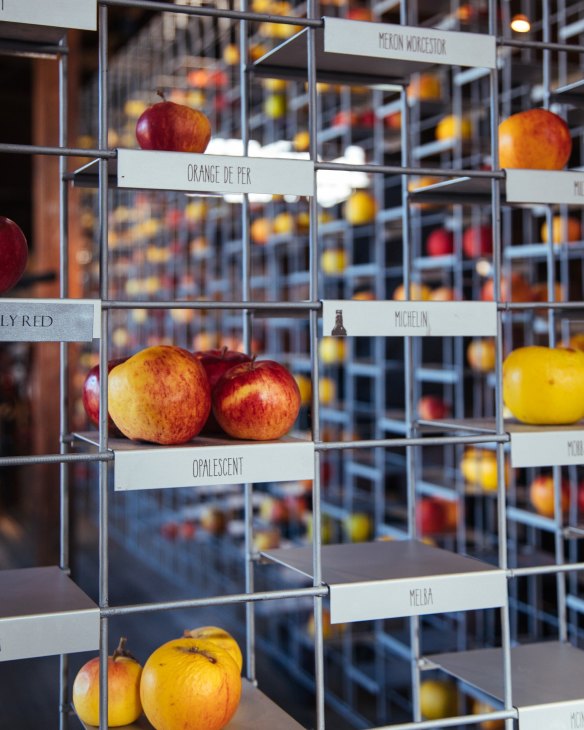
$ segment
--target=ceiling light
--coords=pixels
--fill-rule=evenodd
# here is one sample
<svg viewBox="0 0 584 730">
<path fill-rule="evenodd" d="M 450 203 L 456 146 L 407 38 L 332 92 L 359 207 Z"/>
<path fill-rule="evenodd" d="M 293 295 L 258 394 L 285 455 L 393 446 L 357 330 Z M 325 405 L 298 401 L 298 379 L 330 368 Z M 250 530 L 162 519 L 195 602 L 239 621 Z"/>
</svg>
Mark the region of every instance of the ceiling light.
<svg viewBox="0 0 584 730">
<path fill-rule="evenodd" d="M 527 16 L 523 14 L 516 14 L 512 19 L 510 25 L 511 29 L 516 32 L 523 33 L 529 32 L 531 28 L 530 22 Z"/>
</svg>

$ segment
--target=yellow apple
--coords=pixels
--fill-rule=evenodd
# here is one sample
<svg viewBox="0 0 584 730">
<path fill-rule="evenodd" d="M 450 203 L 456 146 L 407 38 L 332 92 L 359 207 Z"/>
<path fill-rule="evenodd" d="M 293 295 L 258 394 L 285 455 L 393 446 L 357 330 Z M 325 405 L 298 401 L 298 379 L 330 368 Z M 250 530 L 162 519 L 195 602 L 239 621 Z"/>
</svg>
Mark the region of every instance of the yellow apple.
<svg viewBox="0 0 584 730">
<path fill-rule="evenodd" d="M 344 249 L 337 248 L 339 249 L 326 249 L 321 255 L 320 263 L 322 271 L 326 274 L 331 275 L 342 273 L 345 269 L 347 265 L 347 255 Z"/>
<path fill-rule="evenodd" d="M 184 637 L 196 639 L 204 639 L 214 642 L 230 654 L 236 663 L 241 672 L 243 661 L 241 650 L 237 642 L 231 634 L 222 628 L 214 626 L 204 626 L 184 631 Z"/>
<path fill-rule="evenodd" d="M 323 363 L 328 364 L 337 364 L 344 361 L 346 353 L 345 341 L 341 338 L 337 337 L 325 336 L 319 341 L 319 354 Z"/>
<path fill-rule="evenodd" d="M 377 209 L 377 205 L 375 199 L 372 194 L 364 190 L 360 190 L 353 193 L 347 200 L 344 207 L 344 214 L 347 221 L 352 225 L 362 225 L 372 223 L 375 219 Z"/>
</svg>

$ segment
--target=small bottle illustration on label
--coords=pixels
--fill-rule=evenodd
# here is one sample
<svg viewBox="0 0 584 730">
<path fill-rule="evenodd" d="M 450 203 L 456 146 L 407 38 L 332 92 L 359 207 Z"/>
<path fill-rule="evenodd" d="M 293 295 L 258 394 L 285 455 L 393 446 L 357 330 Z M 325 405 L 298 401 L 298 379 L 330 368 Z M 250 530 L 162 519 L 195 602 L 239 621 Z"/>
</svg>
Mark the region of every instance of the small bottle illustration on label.
<svg viewBox="0 0 584 730">
<path fill-rule="evenodd" d="M 335 323 L 331 333 L 331 335 L 336 336 L 347 336 L 347 332 L 344 326 L 343 321 L 343 309 L 337 309 L 335 316 Z"/>
</svg>

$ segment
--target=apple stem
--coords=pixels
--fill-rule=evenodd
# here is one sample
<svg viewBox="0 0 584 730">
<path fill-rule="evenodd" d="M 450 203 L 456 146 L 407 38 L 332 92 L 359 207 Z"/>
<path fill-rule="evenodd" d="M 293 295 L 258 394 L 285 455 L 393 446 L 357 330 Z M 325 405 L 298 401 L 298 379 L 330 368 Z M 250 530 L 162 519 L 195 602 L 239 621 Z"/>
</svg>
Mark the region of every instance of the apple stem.
<svg viewBox="0 0 584 730">
<path fill-rule="evenodd" d="M 137 662 L 137 659 L 126 649 L 127 639 L 126 637 L 121 637 L 118 646 L 114 652 L 112 656 L 113 661 L 121 657 L 129 658 Z"/>
<path fill-rule="evenodd" d="M 156 93 L 163 101 L 166 101 L 166 98 L 163 90 L 162 89 L 158 89 L 157 88 Z"/>
<path fill-rule="evenodd" d="M 253 354 L 251 358 L 250 365 L 250 370 L 252 370 L 255 368 L 256 358 L 257 354 Z"/>
<path fill-rule="evenodd" d="M 196 645 L 194 645 L 187 648 L 181 650 L 188 653 L 199 654 L 203 656 L 209 660 L 213 664 L 217 663 L 217 659 L 209 653 L 207 651 L 199 649 Z"/>
<path fill-rule="evenodd" d="M 226 356 L 229 348 L 227 346 L 223 346 L 222 351 L 222 352 L 221 356 L 224 360 Z"/>
</svg>

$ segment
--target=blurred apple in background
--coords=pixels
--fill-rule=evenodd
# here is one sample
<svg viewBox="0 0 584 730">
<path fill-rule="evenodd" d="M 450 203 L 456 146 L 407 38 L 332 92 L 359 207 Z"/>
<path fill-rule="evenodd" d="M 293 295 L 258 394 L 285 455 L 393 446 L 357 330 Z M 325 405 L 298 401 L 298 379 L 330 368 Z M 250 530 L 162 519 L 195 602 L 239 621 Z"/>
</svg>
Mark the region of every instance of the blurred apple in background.
<svg viewBox="0 0 584 730">
<path fill-rule="evenodd" d="M 28 247 L 26 239 L 20 227 L 13 221 L 5 217 L 0 217 L 0 294 L 4 293 L 11 289 L 19 281 L 23 274 L 27 264 L 28 258 Z"/>
<path fill-rule="evenodd" d="M 288 519 L 288 512 L 287 507 L 283 500 L 270 496 L 266 496 L 262 501 L 259 508 L 259 517 L 264 521 L 270 523 L 285 523 Z"/>
<path fill-rule="evenodd" d="M 295 379 L 300 393 L 301 405 L 306 405 L 310 403 L 312 395 L 312 385 L 310 377 L 302 374 L 294 374 L 294 379 Z"/>
<path fill-rule="evenodd" d="M 341 637 L 346 630 L 346 624 L 342 623 L 336 624 L 331 624 L 331 619 L 330 610 L 326 607 L 322 609 L 322 636 L 325 641 Z M 314 638 L 315 632 L 315 628 L 314 613 L 311 613 L 306 624 L 306 631 L 311 638 Z"/>
<path fill-rule="evenodd" d="M 509 278 L 502 276 L 501 283 L 501 301 L 524 302 L 528 302 L 533 300 L 533 294 L 532 289 L 528 281 L 519 272 L 513 272 Z M 493 279 L 488 279 L 483 285 L 481 289 L 481 301 L 494 301 L 494 283 Z"/>
<path fill-rule="evenodd" d="M 211 138 L 211 126 L 208 118 L 201 111 L 169 101 L 162 101 L 146 109 L 139 118 L 136 125 L 136 136 L 139 146 L 145 150 L 159 150 L 198 153 L 204 152 Z"/>
<path fill-rule="evenodd" d="M 443 141 L 454 139 L 459 140 L 469 140 L 472 138 L 473 128 L 472 121 L 467 117 L 461 117 L 453 115 L 449 115 L 440 120 L 436 128 L 435 134 L 436 140 Z"/>
<path fill-rule="evenodd" d="M 358 301 L 371 301 L 376 300 L 375 293 L 370 289 L 363 289 L 358 291 L 353 294 L 351 298 Z"/>
<path fill-rule="evenodd" d="M 572 142 L 569 128 L 561 117 L 545 109 L 532 109 L 512 115 L 500 123 L 498 132 L 499 138 L 499 162 L 501 168 L 513 168 L 559 170 L 563 169 L 570 158 L 572 147 Z"/>
<path fill-rule="evenodd" d="M 121 432 L 129 438 L 143 440 L 161 444 L 178 444 L 187 442 L 199 433 L 208 417 L 211 403 L 210 389 L 206 374 L 200 362 L 188 351 L 172 346 L 159 346 L 144 349 L 113 368 L 108 377 L 109 410 L 112 418 Z"/>
<path fill-rule="evenodd" d="M 258 528 L 254 530 L 253 539 L 253 545 L 256 552 L 259 552 L 279 548 L 281 536 L 278 528 L 273 527 L 271 528 Z"/>
<path fill-rule="evenodd" d="M 416 522 L 418 530 L 421 536 L 430 535 L 443 532 L 445 530 L 447 522 L 447 514 L 442 500 L 429 497 L 421 498 L 416 507 Z"/>
<path fill-rule="evenodd" d="M 493 370 L 495 366 L 496 356 L 495 341 L 491 338 L 473 339 L 469 344 L 467 348 L 467 359 L 471 369 L 480 372 L 489 372 Z"/>
<path fill-rule="evenodd" d="M 478 700 L 474 700 L 472 704 L 472 714 L 479 715 L 494 711 L 493 706 Z M 484 720 L 480 725 L 481 730 L 504 730 L 505 724 L 505 720 Z"/>
<path fill-rule="evenodd" d="M 277 120 L 282 118 L 286 115 L 287 107 L 287 102 L 286 97 L 282 94 L 272 94 L 267 97 L 264 103 L 264 112 L 267 118 L 273 120 Z"/>
<path fill-rule="evenodd" d="M 327 515 L 321 515 L 321 544 L 328 544 L 331 542 L 332 534 L 332 523 L 330 517 Z M 313 512 L 307 512 L 304 517 L 304 521 L 306 526 L 306 538 L 311 542 L 313 538 Z"/>
<path fill-rule="evenodd" d="M 426 301 L 430 299 L 431 295 L 431 291 L 428 286 L 415 282 L 411 282 L 410 289 L 410 301 Z M 400 284 L 393 292 L 393 300 L 402 301 L 406 301 L 406 295 L 404 285 Z"/>
<path fill-rule="evenodd" d="M 348 7 L 346 14 L 347 19 L 361 21 L 372 21 L 373 19 L 372 13 L 369 8 L 361 7 Z"/>
<path fill-rule="evenodd" d="M 308 130 L 299 130 L 295 135 L 293 139 L 293 146 L 295 151 L 299 152 L 303 152 L 308 151 L 310 143 L 310 136 Z"/>
<path fill-rule="evenodd" d="M 347 255 L 344 249 L 327 249 L 321 254 L 320 263 L 321 269 L 325 274 L 332 275 L 342 273 L 345 269 L 347 265 Z"/>
<path fill-rule="evenodd" d="M 221 510 L 215 507 L 210 506 L 206 506 L 201 512 L 199 516 L 199 523 L 202 528 L 211 534 L 218 536 L 224 533 L 227 525 L 227 519 L 225 513 Z"/>
<path fill-rule="evenodd" d="M 239 64 L 240 58 L 240 54 L 239 47 L 235 44 L 229 44 L 225 46 L 223 51 L 222 56 L 224 63 L 229 66 L 234 66 Z"/>
<path fill-rule="evenodd" d="M 329 405 L 336 399 L 336 385 L 334 379 L 327 377 L 323 377 L 319 379 L 319 399 L 322 405 Z"/>
<path fill-rule="evenodd" d="M 100 370 L 99 363 L 89 370 L 84 380 L 82 392 L 82 400 L 85 411 L 89 419 L 97 426 L 99 426 L 99 406 Z M 110 415 L 108 413 L 108 420 L 109 430 L 111 435 L 122 435 L 114 423 Z M 126 361 L 127 358 L 112 359 L 108 361 L 108 374 L 116 366 Z"/>
<path fill-rule="evenodd" d="M 265 218 L 264 216 L 253 221 L 250 227 L 250 234 L 252 242 L 259 245 L 265 245 L 268 241 L 273 232 L 271 219 Z"/>
<path fill-rule="evenodd" d="M 460 469 L 465 480 L 472 484 L 476 484 L 486 491 L 496 491 L 498 483 L 497 460 L 495 452 L 483 449 L 471 448 L 467 448 L 464 453 L 460 463 Z M 507 459 L 505 459 L 505 483 L 508 484 L 510 479 L 511 474 L 509 464 Z"/>
<path fill-rule="evenodd" d="M 386 119 L 384 121 L 386 128 L 394 130 L 401 130 L 401 123 L 402 117 L 401 112 L 395 112 L 384 118 Z"/>
<path fill-rule="evenodd" d="M 331 121 L 331 126 L 348 126 L 353 127 L 357 125 L 359 121 L 359 117 L 356 111 L 350 110 L 347 111 L 343 110 L 339 110 L 334 116 Z"/>
<path fill-rule="evenodd" d="M 443 228 L 437 228 L 430 233 L 426 241 L 426 251 L 429 256 L 442 256 L 452 254 L 454 250 L 454 237 L 453 232 Z"/>
<path fill-rule="evenodd" d="M 542 283 L 538 283 L 530 287 L 531 301 L 538 302 L 545 302 L 550 301 L 549 292 L 547 283 L 543 282 Z M 565 301 L 566 299 L 564 287 L 558 281 L 554 285 L 554 301 Z M 543 313 L 547 313 L 547 309 L 543 309 Z M 537 310 L 535 311 L 542 312 L 542 310 Z"/>
<path fill-rule="evenodd" d="M 582 233 L 580 220 L 576 218 L 558 215 L 555 215 L 552 221 L 552 239 L 554 244 L 582 241 Z M 548 243 L 548 226 L 546 220 L 542 225 L 540 233 L 542 242 Z"/>
<path fill-rule="evenodd" d="M 297 418 L 300 406 L 300 393 L 295 380 L 288 370 L 277 362 L 270 360 L 253 361 L 241 363 L 230 369 L 222 376 L 213 389 L 213 412 L 220 426 L 232 437 L 255 440 L 270 440 L 280 438 L 290 430 Z"/>
<path fill-rule="evenodd" d="M 273 218 L 272 227 L 273 233 L 276 235 L 288 235 L 293 233 L 295 228 L 295 217 L 289 212 L 285 211 L 280 213 Z"/>
<path fill-rule="evenodd" d="M 427 720 L 436 720 L 449 717 L 454 717 L 458 715 L 458 696 L 456 686 L 452 681 L 446 680 L 441 680 L 428 679 L 421 682 L 420 689 L 420 707 L 423 718 Z"/>
<path fill-rule="evenodd" d="M 450 415 L 450 407 L 443 399 L 438 396 L 432 395 L 425 395 L 420 398 L 417 407 L 418 416 L 424 420 L 430 420 L 443 419 Z"/>
<path fill-rule="evenodd" d="M 470 258 L 476 258 L 491 255 L 493 242 L 492 241 L 493 233 L 491 225 L 483 225 L 468 227 L 464 232 L 463 237 L 463 250 L 466 256 Z"/>
<path fill-rule="evenodd" d="M 319 345 L 319 354 L 321 359 L 324 364 L 337 364 L 343 362 L 346 356 L 346 345 L 344 339 L 339 337 L 325 336 L 321 338 Z"/>
<path fill-rule="evenodd" d="M 436 100 L 440 99 L 442 91 L 440 78 L 435 75 L 426 73 L 412 75 L 409 86 L 407 88 L 407 98 L 412 101 L 417 100 Z"/>
<path fill-rule="evenodd" d="M 450 287 L 443 286 L 432 290 L 430 293 L 429 300 L 432 301 L 456 301 L 458 298 L 454 289 Z"/>
<path fill-rule="evenodd" d="M 352 225 L 363 225 L 371 223 L 375 220 L 377 205 L 375 199 L 372 194 L 364 190 L 360 190 L 353 193 L 346 201 L 344 207 L 344 215 L 346 220 Z"/>
<path fill-rule="evenodd" d="M 357 512 L 349 515 L 343 521 L 343 532 L 346 540 L 355 543 L 360 542 L 364 542 L 370 539 L 373 533 L 373 522 L 369 514 Z"/>
<path fill-rule="evenodd" d="M 540 475 L 533 480 L 529 486 L 529 500 L 531 504 L 540 515 L 552 518 L 554 517 L 554 498 L 555 494 L 554 479 L 552 475 Z M 563 514 L 568 511 L 570 504 L 570 495 L 569 482 L 562 478 L 561 485 L 561 508 Z"/>
</svg>

